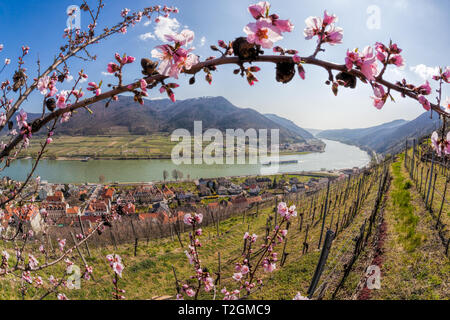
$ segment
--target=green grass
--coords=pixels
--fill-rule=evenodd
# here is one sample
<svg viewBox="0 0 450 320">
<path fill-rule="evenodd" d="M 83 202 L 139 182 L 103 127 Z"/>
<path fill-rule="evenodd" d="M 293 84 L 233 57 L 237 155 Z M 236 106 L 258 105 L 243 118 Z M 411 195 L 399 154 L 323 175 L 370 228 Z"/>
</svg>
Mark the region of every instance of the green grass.
<svg viewBox="0 0 450 320">
<path fill-rule="evenodd" d="M 406 250 L 413 251 L 421 244 L 421 235 L 416 232 L 416 228 L 419 218 L 415 213 L 414 207 L 411 202 L 411 195 L 409 190 L 412 185 L 411 181 L 404 178 L 401 168 L 402 168 L 402 156 L 398 161 L 392 164 L 392 170 L 394 178 L 393 183 L 393 189 L 391 195 L 394 207 L 395 216 L 398 222 L 396 228 L 401 236 L 400 239 Z"/>
</svg>

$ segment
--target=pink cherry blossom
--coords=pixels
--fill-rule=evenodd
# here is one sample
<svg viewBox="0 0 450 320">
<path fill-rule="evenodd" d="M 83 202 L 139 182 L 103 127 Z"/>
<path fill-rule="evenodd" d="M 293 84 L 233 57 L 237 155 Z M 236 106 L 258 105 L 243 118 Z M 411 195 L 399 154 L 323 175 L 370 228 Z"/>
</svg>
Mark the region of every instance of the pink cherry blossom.
<svg viewBox="0 0 450 320">
<path fill-rule="evenodd" d="M 269 49 L 273 47 L 274 42 L 284 39 L 279 32 L 275 29 L 273 25 L 264 20 L 259 20 L 255 23 L 250 23 L 244 27 L 244 31 L 247 35 L 247 41 L 250 43 L 254 43 L 262 46 L 261 47 Z"/>
<path fill-rule="evenodd" d="M 328 15 L 327 11 L 325 9 L 324 13 L 323 24 L 325 25 L 329 25 L 335 22 L 337 22 L 337 18 L 336 15 L 332 14 L 333 15 Z"/>
<path fill-rule="evenodd" d="M 63 90 L 56 96 L 57 100 L 56 105 L 57 107 L 63 109 L 67 107 L 67 97 L 69 93 L 68 91 L 64 90 Z"/>
<path fill-rule="evenodd" d="M 375 49 L 377 53 L 376 55 L 378 60 L 382 62 L 384 62 L 387 56 L 387 50 L 388 50 L 385 45 L 379 42 L 376 42 L 375 45 Z"/>
<path fill-rule="evenodd" d="M 345 63 L 348 70 L 350 71 L 353 67 L 353 65 L 361 62 L 361 59 L 359 55 L 356 51 L 357 50 L 351 51 L 347 50 L 347 55 L 345 59 Z"/>
<path fill-rule="evenodd" d="M 169 38 L 175 40 L 175 47 L 168 45 L 161 45 L 156 47 L 152 52 L 152 56 L 161 60 L 158 66 L 158 72 L 162 75 L 171 77 L 178 78 L 178 76 L 184 69 L 188 70 L 192 68 L 192 66 L 198 63 L 198 56 L 191 53 L 193 49 L 186 49 L 181 47 L 181 43 L 187 44 L 189 41 L 194 38 L 190 36 L 191 32 L 186 32 L 189 30 L 184 30 L 184 35 L 174 35 Z"/>
<path fill-rule="evenodd" d="M 321 18 L 317 17 L 310 16 L 305 20 L 306 26 L 304 30 L 304 35 L 306 40 L 312 39 L 314 36 L 318 35 L 322 28 L 322 26 L 323 22 Z"/>
<path fill-rule="evenodd" d="M 190 288 L 185 291 L 188 296 L 190 297 L 194 297 L 195 295 L 195 291 L 191 288 Z"/>
<path fill-rule="evenodd" d="M 87 90 L 90 91 L 94 92 L 96 96 L 99 96 L 101 93 L 101 87 L 100 89 L 101 84 L 100 82 L 100 85 L 98 85 L 94 82 L 90 82 L 89 81 Z"/>
<path fill-rule="evenodd" d="M 373 52 L 373 48 L 370 46 L 366 46 L 360 56 L 361 60 L 361 63 L 357 66 L 359 66 L 361 71 L 368 80 L 375 80 L 375 77 L 377 73 L 377 69 L 376 58 Z"/>
<path fill-rule="evenodd" d="M 196 214 L 194 215 L 194 219 L 198 224 L 202 223 L 203 217 L 203 215 L 201 214 Z"/>
<path fill-rule="evenodd" d="M 241 269 L 241 273 L 244 275 L 248 273 L 249 271 L 249 267 L 247 265 L 243 265 Z"/>
<path fill-rule="evenodd" d="M 404 66 L 404 61 L 403 57 L 399 54 L 397 54 L 392 56 L 391 56 L 389 60 L 389 63 L 396 65 L 397 67 L 401 67 Z"/>
<path fill-rule="evenodd" d="M 420 95 L 418 98 L 419 103 L 421 103 L 424 109 L 428 111 L 432 108 L 431 107 L 430 103 L 424 96 Z"/>
<path fill-rule="evenodd" d="M 110 266 L 115 273 L 120 277 L 122 277 L 122 272 L 124 268 L 122 261 L 120 256 L 116 254 L 110 254 L 106 256 L 107 260 L 110 262 Z"/>
<path fill-rule="evenodd" d="M 4 126 L 6 124 L 7 120 L 6 114 L 2 112 L 0 116 L 0 126 Z"/>
<path fill-rule="evenodd" d="M 9 65 L 11 61 L 9 58 L 5 58 L 4 63 L 5 65 Z"/>
<path fill-rule="evenodd" d="M 387 97 L 383 86 L 380 85 L 375 83 L 373 86 L 374 95 L 376 96 L 372 97 L 371 97 L 374 101 L 374 105 L 377 109 L 381 109 L 384 105 Z"/>
<path fill-rule="evenodd" d="M 263 1 L 256 4 L 249 6 L 248 9 L 251 15 L 257 20 L 261 18 L 267 17 L 270 9 L 270 3 L 266 1 Z"/>
<path fill-rule="evenodd" d="M 146 92 L 147 90 L 147 85 L 148 85 L 145 79 L 141 79 L 140 82 L 140 87 L 142 91 Z"/>
<path fill-rule="evenodd" d="M 44 76 L 39 79 L 37 87 L 39 91 L 40 91 L 42 95 L 46 95 L 48 91 L 48 87 L 50 82 L 50 78 L 48 76 Z"/>
<path fill-rule="evenodd" d="M 243 274 L 239 272 L 238 273 L 234 273 L 233 277 L 232 278 L 237 281 L 239 281 L 243 278 Z"/>
<path fill-rule="evenodd" d="M 431 94 L 432 89 L 428 81 L 427 80 L 425 84 L 423 84 L 417 88 L 418 92 L 423 95 L 427 95 Z"/>
<path fill-rule="evenodd" d="M 285 202 L 280 202 L 278 205 L 278 214 L 287 219 L 289 219 L 292 217 L 298 216 L 297 215 L 296 209 L 295 205 L 293 205 L 288 208 Z"/>
<path fill-rule="evenodd" d="M 59 300 L 69 300 L 66 295 L 62 293 L 58 293 L 57 298 Z"/>
<path fill-rule="evenodd" d="M 4 45 L 2 44 L 0 44 L 0 52 L 4 49 Z"/>
<path fill-rule="evenodd" d="M 130 11 L 128 8 L 126 8 L 121 11 L 121 15 L 122 17 L 126 17 Z"/>
<path fill-rule="evenodd" d="M 57 239 L 60 251 L 64 251 L 64 248 L 66 244 L 66 239 L 58 239 L 60 238 Z"/>
<path fill-rule="evenodd" d="M 363 74 L 368 80 L 375 80 L 375 77 L 378 73 L 377 69 L 377 65 L 376 58 L 373 52 L 373 48 L 370 46 L 366 46 L 362 52 L 360 52 L 356 49 L 352 51 L 347 50 L 347 55 L 345 60 L 347 69 L 351 70 L 354 64 Z"/>
<path fill-rule="evenodd" d="M 450 82 L 450 66 L 447 66 L 445 71 L 443 72 L 442 77 L 445 82 L 448 83 Z"/>
<path fill-rule="evenodd" d="M 62 123 L 68 122 L 70 119 L 71 114 L 70 112 L 67 112 L 63 113 L 63 114 L 60 121 Z"/>
<path fill-rule="evenodd" d="M 288 210 L 287 206 L 285 202 L 280 202 L 277 209 L 278 213 L 279 214 L 284 217 L 287 214 Z"/>
<path fill-rule="evenodd" d="M 276 28 L 276 29 L 280 34 L 284 32 L 292 32 L 294 28 L 294 26 L 291 22 L 290 20 L 286 20 L 276 19 L 272 18 L 272 23 Z"/>
<path fill-rule="evenodd" d="M 194 41 L 195 35 L 193 31 L 186 29 L 185 29 L 178 34 L 169 35 L 165 35 L 165 39 L 169 42 L 172 42 L 177 43 L 181 46 L 185 46 L 188 45 Z"/>
<path fill-rule="evenodd" d="M 33 256 L 34 255 L 28 254 L 29 262 L 28 261 L 30 268 L 32 268 L 33 269 L 37 267 L 39 263 L 38 264 L 38 260 Z"/>
<path fill-rule="evenodd" d="M 191 214 L 187 213 L 189 214 L 185 214 L 183 219 L 184 223 L 188 225 L 192 224 L 193 219 L 192 218 Z"/>
<path fill-rule="evenodd" d="M 342 43 L 343 35 L 343 29 L 338 27 L 332 26 L 325 37 L 324 37 L 323 41 L 328 43 L 331 45 Z"/>
<path fill-rule="evenodd" d="M 311 16 L 305 20 L 306 27 L 304 30 L 304 35 L 307 40 L 311 39 L 315 36 L 318 36 L 317 43 L 328 43 L 331 45 L 342 43 L 343 35 L 343 29 L 339 27 L 336 27 L 334 23 L 337 22 L 337 17 L 334 15 L 329 15 L 325 10 L 323 18 Z"/>
<path fill-rule="evenodd" d="M 72 90 L 71 93 L 72 94 L 78 99 L 82 98 L 84 96 L 84 92 L 80 89 L 78 90 Z"/>
<path fill-rule="evenodd" d="M 120 70 L 120 67 L 116 64 L 112 62 L 109 62 L 107 68 L 107 72 L 112 74 Z"/>
<path fill-rule="evenodd" d="M 30 284 L 34 283 L 33 282 L 33 281 L 30 271 L 26 271 L 22 273 L 22 279 L 26 282 Z"/>
<path fill-rule="evenodd" d="M 27 113 L 22 109 L 16 117 L 17 124 L 20 130 L 23 127 L 27 126 Z"/>
<path fill-rule="evenodd" d="M 276 265 L 275 263 L 271 263 L 266 261 L 266 262 L 263 263 L 263 268 L 265 272 L 272 272 L 276 269 Z"/>
<path fill-rule="evenodd" d="M 440 147 L 439 140 L 439 136 L 437 132 L 433 132 L 433 133 L 431 137 L 432 147 L 439 156 L 441 156 L 441 152 L 442 152 Z"/>
</svg>

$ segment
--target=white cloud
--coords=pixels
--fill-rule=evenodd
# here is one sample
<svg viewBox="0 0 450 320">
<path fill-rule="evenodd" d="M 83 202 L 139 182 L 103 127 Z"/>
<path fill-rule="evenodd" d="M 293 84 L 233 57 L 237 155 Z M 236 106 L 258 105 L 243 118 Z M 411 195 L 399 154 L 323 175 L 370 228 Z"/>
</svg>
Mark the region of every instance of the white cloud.
<svg viewBox="0 0 450 320">
<path fill-rule="evenodd" d="M 203 47 L 205 45 L 206 41 L 206 37 L 204 35 L 200 40 L 200 47 Z"/>
<path fill-rule="evenodd" d="M 100 73 L 104 76 L 113 76 L 113 74 L 103 71 Z"/>
<path fill-rule="evenodd" d="M 164 36 L 167 35 L 173 35 L 177 33 L 179 28 L 180 28 L 180 24 L 177 20 L 176 18 L 172 18 L 160 17 L 160 21 L 159 22 L 155 24 L 154 33 L 158 39 L 165 42 L 166 40 Z"/>
<path fill-rule="evenodd" d="M 70 82 L 74 79 L 72 75 L 69 74 L 67 78 L 66 79 L 67 82 Z"/>
<path fill-rule="evenodd" d="M 418 75 L 424 80 L 430 79 L 433 76 L 439 73 L 439 68 L 437 67 L 429 67 L 423 64 L 419 64 L 419 65 L 409 67 L 411 68 L 409 69 Z"/>
<path fill-rule="evenodd" d="M 146 32 L 148 33 L 141 34 L 139 37 L 139 39 L 144 41 L 150 39 L 156 39 L 155 35 L 154 35 L 150 32 Z"/>
<path fill-rule="evenodd" d="M 151 21 L 150 20 L 146 21 L 143 25 L 145 26 L 149 26 L 151 23 Z"/>
</svg>

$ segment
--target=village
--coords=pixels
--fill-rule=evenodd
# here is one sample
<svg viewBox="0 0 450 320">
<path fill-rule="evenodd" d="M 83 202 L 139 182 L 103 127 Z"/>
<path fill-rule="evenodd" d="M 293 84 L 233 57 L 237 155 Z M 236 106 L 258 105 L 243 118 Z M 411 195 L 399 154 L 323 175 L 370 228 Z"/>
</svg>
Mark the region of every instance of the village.
<svg viewBox="0 0 450 320">
<path fill-rule="evenodd" d="M 151 183 L 127 184 L 114 183 L 110 184 L 56 184 L 38 180 L 29 186 L 27 191 L 31 198 L 23 200 L 28 204 L 19 209 L 13 204 L 7 205 L 4 213 L 10 224 L 18 221 L 29 222 L 36 218 L 44 218 L 48 225 L 55 227 L 75 226 L 81 224 L 89 226 L 103 217 L 115 212 L 120 214 L 129 216 L 138 221 L 163 225 L 174 222 L 181 218 L 188 212 L 194 212 L 201 207 L 211 211 L 221 207 L 235 208 L 238 210 L 288 194 L 307 194 L 312 193 L 326 186 L 329 180 L 346 179 L 349 175 L 358 173 L 360 169 L 354 168 L 324 173 L 298 173 L 267 176 L 219 178 Z M 1 182 L 3 195 L 5 189 L 13 189 L 18 183 L 5 176 Z"/>
</svg>

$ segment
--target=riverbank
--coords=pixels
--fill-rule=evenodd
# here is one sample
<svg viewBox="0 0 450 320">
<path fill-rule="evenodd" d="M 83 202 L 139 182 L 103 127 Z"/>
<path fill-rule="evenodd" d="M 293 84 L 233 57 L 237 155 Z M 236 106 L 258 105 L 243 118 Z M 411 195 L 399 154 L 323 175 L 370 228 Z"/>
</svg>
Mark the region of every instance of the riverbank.
<svg viewBox="0 0 450 320">
<path fill-rule="evenodd" d="M 164 155 L 162 156 L 158 156 L 136 157 L 100 157 L 88 156 L 60 157 L 56 157 L 42 156 L 41 159 L 60 161 L 79 161 L 102 160 L 170 160 L 172 159 L 170 155 Z M 295 155 L 304 155 L 314 153 L 320 153 L 325 151 L 311 151 L 293 152 L 289 151 L 283 152 L 282 150 L 279 154 L 280 156 Z M 23 156 L 16 159 L 27 159 L 34 160 L 37 158 L 27 155 Z"/>
<path fill-rule="evenodd" d="M 145 182 L 162 181 L 164 173 L 170 178 L 174 170 L 180 171 L 184 179 L 192 180 L 203 178 L 211 178 L 241 176 L 270 175 L 281 173 L 321 172 L 345 169 L 350 169 L 354 167 L 363 167 L 371 162 L 368 153 L 356 147 L 329 140 L 325 140 L 326 145 L 325 152 L 291 155 L 280 155 L 279 160 L 297 160 L 296 163 L 279 165 L 278 167 L 267 167 L 260 164 L 194 164 L 190 165 L 186 164 L 176 165 L 170 160 L 157 159 L 147 160 L 90 160 L 86 162 L 70 159 L 63 161 L 44 159 L 40 162 L 35 172 L 35 176 L 40 176 L 42 180 L 46 180 L 52 183 L 97 183 L 101 178 L 106 182 Z M 31 169 L 34 161 L 30 159 L 21 159 L 13 162 L 2 172 L 2 176 L 7 176 L 18 181 L 24 180 Z"/>
</svg>

